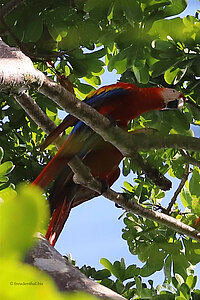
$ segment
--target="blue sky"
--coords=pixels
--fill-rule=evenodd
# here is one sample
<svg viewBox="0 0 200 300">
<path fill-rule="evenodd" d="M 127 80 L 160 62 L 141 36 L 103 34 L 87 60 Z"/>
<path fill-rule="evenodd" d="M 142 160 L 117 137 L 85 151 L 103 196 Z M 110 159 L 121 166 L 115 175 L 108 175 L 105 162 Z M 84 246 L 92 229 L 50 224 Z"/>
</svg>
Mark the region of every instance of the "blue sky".
<svg viewBox="0 0 200 300">
<path fill-rule="evenodd" d="M 127 243 L 121 238 L 123 225 L 123 218 L 119 220 L 118 219 L 123 212 L 123 210 L 116 208 L 115 204 L 101 196 L 85 203 L 73 209 L 57 243 L 55 248 L 63 255 L 71 253 L 72 256 L 80 267 L 85 264 L 100 269 L 103 267 L 100 263 L 100 259 L 104 257 L 108 259 L 112 262 L 119 260 L 123 257 L 127 265 L 132 264 L 136 264 L 142 267 L 142 263 L 138 261 L 136 257 L 130 254 L 128 250 Z M 200 0 L 188 0 L 188 7 L 182 16 L 189 14 L 194 15 L 197 9 L 200 9 Z M 109 73 L 110 72 L 105 72 L 102 77 L 102 85 L 105 85 L 115 83 L 119 77 L 115 72 Z M 125 181 L 133 182 L 133 176 L 132 174 L 127 177 L 121 176 L 118 180 L 112 187 L 116 191 L 122 191 L 121 187 L 123 187 Z M 158 271 L 155 276 L 151 277 L 158 283 L 162 284 L 161 278 L 159 277 L 162 273 L 158 274 Z M 169 200 L 172 196 L 172 192 L 168 192 L 167 196 Z"/>
</svg>

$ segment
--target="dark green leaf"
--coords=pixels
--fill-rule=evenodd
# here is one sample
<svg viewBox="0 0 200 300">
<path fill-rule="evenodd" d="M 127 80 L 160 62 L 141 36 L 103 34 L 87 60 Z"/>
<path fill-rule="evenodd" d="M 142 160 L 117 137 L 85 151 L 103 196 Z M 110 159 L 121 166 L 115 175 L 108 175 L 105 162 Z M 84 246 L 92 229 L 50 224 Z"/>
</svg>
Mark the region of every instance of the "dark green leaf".
<svg viewBox="0 0 200 300">
<path fill-rule="evenodd" d="M 142 12 L 139 2 L 135 0 L 121 0 L 122 9 L 123 9 L 126 19 L 131 23 L 137 22 L 141 21 L 142 17 Z"/>
<path fill-rule="evenodd" d="M 138 69 L 137 67 L 133 66 L 132 68 L 135 76 L 139 84 L 140 83 L 147 84 L 149 81 L 149 72 L 147 64 L 146 66 L 145 64 L 144 68 Z"/>
<path fill-rule="evenodd" d="M 166 70 L 167 70 L 173 65 L 173 61 L 171 60 L 166 60 L 162 61 L 159 61 L 152 65 L 151 69 L 152 71 L 152 76 L 153 78 L 158 76 L 166 72 Z"/>
<path fill-rule="evenodd" d="M 187 5 L 187 0 L 171 0 L 171 5 L 167 5 L 164 10 L 165 17 L 167 17 L 180 14 L 182 12 L 186 9 Z"/>
<path fill-rule="evenodd" d="M 193 174 L 189 184 L 189 188 L 191 195 L 197 195 L 195 196 L 200 197 L 200 175 L 198 171 L 196 170 L 198 169 L 194 169 L 193 172 Z"/>
</svg>

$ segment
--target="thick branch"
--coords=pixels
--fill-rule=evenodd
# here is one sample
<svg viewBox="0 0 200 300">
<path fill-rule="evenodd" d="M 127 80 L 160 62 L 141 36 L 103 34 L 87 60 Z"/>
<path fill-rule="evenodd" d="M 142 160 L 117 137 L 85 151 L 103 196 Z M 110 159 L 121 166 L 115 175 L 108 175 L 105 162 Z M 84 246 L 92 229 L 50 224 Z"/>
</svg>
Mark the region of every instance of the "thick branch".
<svg viewBox="0 0 200 300">
<path fill-rule="evenodd" d="M 17 94 L 20 91 L 27 90 L 31 86 L 37 88 L 42 85 L 45 78 L 44 74 L 38 70 L 34 68 L 32 61 L 26 56 L 17 48 L 7 46 L 4 42 L 0 40 L 0 77 L 1 89 L 5 90 L 7 88 L 10 93 L 13 89 L 13 93 Z M 15 90 L 12 88 L 15 87 Z"/>
<path fill-rule="evenodd" d="M 109 289 L 89 279 L 76 268 L 65 259 L 63 258 L 61 254 L 56 251 L 42 235 L 39 235 L 38 242 L 25 258 L 25 262 L 30 264 L 47 273 L 51 276 L 54 281 L 59 289 L 59 290 L 64 291 L 70 292 L 77 291 L 82 291 L 104 299 L 125 300 L 125 298 L 116 293 Z"/>
</svg>

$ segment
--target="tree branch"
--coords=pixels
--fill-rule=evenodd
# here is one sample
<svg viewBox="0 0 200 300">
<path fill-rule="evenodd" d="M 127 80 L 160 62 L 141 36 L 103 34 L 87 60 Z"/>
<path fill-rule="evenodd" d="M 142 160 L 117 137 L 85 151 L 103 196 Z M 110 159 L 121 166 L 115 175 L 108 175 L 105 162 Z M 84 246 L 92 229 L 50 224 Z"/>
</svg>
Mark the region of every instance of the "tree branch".
<svg viewBox="0 0 200 300">
<path fill-rule="evenodd" d="M 56 284 L 59 290 L 67 292 L 82 291 L 104 299 L 125 300 L 125 298 L 106 287 L 97 283 L 92 280 L 88 278 L 75 267 L 71 264 L 59 253 L 49 243 L 41 234 L 38 237 L 37 244 L 30 250 L 25 259 L 25 262 L 32 265 L 41 270 L 49 274 Z"/>
<path fill-rule="evenodd" d="M 15 99 L 18 103 L 31 118 L 44 132 L 48 134 L 58 127 L 54 124 L 55 123 L 48 118 L 48 117 L 39 106 L 27 93 L 24 92 L 17 96 L 14 96 Z M 58 149 L 62 146 L 63 142 L 63 139 L 59 139 L 59 137 L 58 137 L 55 142 L 54 142 Z"/>
<path fill-rule="evenodd" d="M 170 202 L 166 210 L 166 213 L 169 214 L 170 214 L 171 210 L 177 199 L 177 198 L 185 184 L 188 178 L 190 170 L 190 166 L 188 163 L 185 168 L 183 176 L 181 181 Z"/>
<path fill-rule="evenodd" d="M 200 243 L 200 232 L 196 230 L 192 227 L 187 225 L 172 217 L 160 212 L 155 211 L 145 208 L 132 199 L 128 199 L 121 194 L 109 189 L 103 193 L 103 196 L 112 201 L 116 203 L 120 206 L 124 208 L 125 210 L 130 211 L 141 216 L 149 219 L 155 221 L 160 224 L 165 225 L 173 230 L 186 235 L 194 239 Z M 85 186 L 97 192 L 97 193 L 101 193 L 101 183 L 93 177 L 87 167 L 80 161 L 76 159 L 70 162 L 70 166 L 74 173 L 74 181 L 78 184 Z"/>
<path fill-rule="evenodd" d="M 182 150 L 180 150 L 180 152 L 181 154 L 184 159 L 184 163 L 189 164 L 191 164 L 200 168 L 200 161 L 197 160 L 188 154 L 187 153 L 186 151 Z"/>
<path fill-rule="evenodd" d="M 32 61 L 17 48 L 7 46 L 0 38 L 0 78 L 1 90 L 10 94 L 10 93 L 17 94 L 30 88 L 31 87 L 36 89 L 42 85 L 45 79 L 45 75 L 38 70 L 34 68 Z"/>
</svg>

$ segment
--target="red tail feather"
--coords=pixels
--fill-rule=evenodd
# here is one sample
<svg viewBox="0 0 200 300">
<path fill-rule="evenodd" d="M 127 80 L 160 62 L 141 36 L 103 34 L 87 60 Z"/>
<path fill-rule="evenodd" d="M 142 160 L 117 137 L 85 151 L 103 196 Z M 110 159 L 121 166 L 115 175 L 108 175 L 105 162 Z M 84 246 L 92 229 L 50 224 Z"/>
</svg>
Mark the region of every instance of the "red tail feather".
<svg viewBox="0 0 200 300">
<path fill-rule="evenodd" d="M 54 211 L 52 217 L 52 218 L 47 230 L 46 237 L 49 241 L 52 246 L 54 246 L 60 234 L 69 215 L 71 208 L 71 202 L 66 202 L 66 198 Z"/>
</svg>

